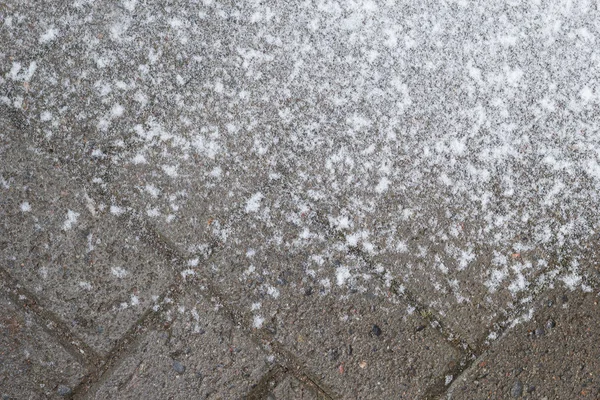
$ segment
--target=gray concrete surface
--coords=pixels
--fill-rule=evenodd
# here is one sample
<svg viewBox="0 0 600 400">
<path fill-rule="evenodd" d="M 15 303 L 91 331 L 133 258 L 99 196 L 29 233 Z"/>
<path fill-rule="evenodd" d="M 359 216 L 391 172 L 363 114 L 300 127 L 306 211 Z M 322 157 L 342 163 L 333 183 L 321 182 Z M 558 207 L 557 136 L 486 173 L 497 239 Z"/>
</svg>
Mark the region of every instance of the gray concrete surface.
<svg viewBox="0 0 600 400">
<path fill-rule="evenodd" d="M 600 397 L 600 369 L 597 344 L 599 335 L 598 322 L 600 309 L 598 295 L 591 293 L 578 295 L 563 289 L 553 289 L 543 295 L 532 306 L 532 312 L 524 315 L 523 322 L 500 339 L 497 346 L 493 347 L 476 361 L 468 372 L 459 380 L 454 383 L 448 397 L 454 399 L 494 398 L 555 399 L 592 399 Z"/>
<path fill-rule="evenodd" d="M 323 398 L 322 396 L 307 389 L 301 382 L 294 378 L 287 375 L 284 380 L 278 384 L 272 392 L 266 398 L 270 400 L 273 399 L 308 400 L 317 400 Z"/>
<path fill-rule="evenodd" d="M 148 245 L 141 242 L 139 237 L 123 228 L 123 221 L 111 213 L 108 205 L 95 201 L 66 175 L 60 172 L 61 167 L 35 152 L 11 141 L 3 146 L 3 162 L 0 168 L 3 177 L 10 187 L 3 198 L 3 233 L 1 253 L 6 271 L 38 298 L 98 352 L 105 355 L 127 330 L 167 287 L 175 273 L 171 265 Z"/>
<path fill-rule="evenodd" d="M 2 311 L 0 322 L 0 393 L 3 399 L 36 399 L 59 398 L 70 393 L 80 382 L 86 371 L 83 365 L 72 355 L 62 347 L 59 341 L 47 333 L 28 310 L 20 308 L 6 297 L 5 287 L 0 298 L 0 304 Z"/>
<path fill-rule="evenodd" d="M 198 0 L 46 1 L 0 0 L 0 329 L 2 333 L 0 393 L 4 398 L 225 398 L 278 399 L 593 398 L 598 397 L 596 305 L 600 288 L 598 203 L 600 190 L 599 68 L 596 42 L 600 39 L 598 5 L 587 1 L 481 2 L 301 1 L 274 2 Z"/>
<path fill-rule="evenodd" d="M 160 398 L 240 398 L 247 394 L 273 366 L 274 358 L 245 336 L 242 330 L 216 311 L 217 305 L 208 294 L 197 288 L 190 288 L 187 294 L 176 300 L 165 298 L 162 305 L 163 314 L 157 327 L 144 333 L 129 355 L 124 357 L 109 379 L 90 397 L 100 399 L 112 398 L 119 399 Z"/>
</svg>

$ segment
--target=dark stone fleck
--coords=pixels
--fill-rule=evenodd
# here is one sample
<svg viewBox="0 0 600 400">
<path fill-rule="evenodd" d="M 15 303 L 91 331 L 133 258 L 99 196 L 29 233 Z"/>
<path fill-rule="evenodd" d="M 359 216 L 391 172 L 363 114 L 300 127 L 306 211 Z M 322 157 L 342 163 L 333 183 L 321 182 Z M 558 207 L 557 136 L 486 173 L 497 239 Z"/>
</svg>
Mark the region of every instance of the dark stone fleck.
<svg viewBox="0 0 600 400">
<path fill-rule="evenodd" d="M 547 329 L 551 329 L 555 327 L 556 325 L 555 321 L 553 319 L 549 319 L 546 323 L 546 327 Z"/>
<path fill-rule="evenodd" d="M 275 335 L 277 334 L 277 328 L 275 324 L 267 324 L 265 327 L 265 328 L 270 334 Z"/>
<path fill-rule="evenodd" d="M 305 291 L 305 293 L 304 291 L 305 296 L 309 296 L 313 294 L 313 289 L 312 287 L 308 287 Z"/>
<path fill-rule="evenodd" d="M 339 357 L 339 353 L 337 349 L 331 349 L 329 352 L 329 359 L 332 361 L 336 361 Z"/>
<path fill-rule="evenodd" d="M 523 386 L 521 382 L 522 381 L 516 380 L 511 389 L 511 396 L 517 398 L 522 396 L 523 390 Z"/>
<path fill-rule="evenodd" d="M 174 361 L 173 364 L 173 369 L 179 374 L 183 374 L 185 371 L 185 366 L 178 361 Z"/>
<path fill-rule="evenodd" d="M 353 349 L 351 345 L 348 345 L 347 352 L 348 356 L 351 356 L 353 352 Z"/>
<path fill-rule="evenodd" d="M 71 388 L 68 387 L 64 385 L 59 385 L 57 391 L 57 393 L 61 396 L 69 396 L 72 392 Z"/>
<path fill-rule="evenodd" d="M 534 385 L 529 385 L 527 391 L 528 393 L 532 393 L 535 392 L 536 388 Z"/>
<path fill-rule="evenodd" d="M 377 325 L 373 325 L 372 330 L 371 329 L 372 334 L 376 336 L 380 336 L 382 333 L 382 332 L 381 328 Z"/>
<path fill-rule="evenodd" d="M 419 332 L 425 329 L 426 327 L 426 325 L 419 325 L 416 329 L 417 332 Z"/>
</svg>

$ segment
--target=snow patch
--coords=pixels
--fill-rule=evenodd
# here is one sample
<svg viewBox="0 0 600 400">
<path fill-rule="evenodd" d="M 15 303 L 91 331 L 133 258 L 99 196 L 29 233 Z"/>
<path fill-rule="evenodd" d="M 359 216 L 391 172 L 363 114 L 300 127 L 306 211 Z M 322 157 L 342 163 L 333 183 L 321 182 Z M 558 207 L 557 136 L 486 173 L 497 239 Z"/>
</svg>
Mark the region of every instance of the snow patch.
<svg viewBox="0 0 600 400">
<path fill-rule="evenodd" d="M 118 278 L 123 278 L 127 276 L 128 275 L 128 271 L 127 271 L 121 267 L 112 267 L 111 270 L 112 274 Z"/>
<path fill-rule="evenodd" d="M 390 180 L 386 177 L 382 177 L 379 182 L 375 188 L 375 191 L 378 193 L 383 193 L 388 190 L 389 184 L 390 184 Z"/>
<path fill-rule="evenodd" d="M 55 28 L 50 28 L 43 34 L 41 36 L 39 40 L 40 43 L 47 43 L 53 40 L 57 37 L 59 31 Z"/>
<path fill-rule="evenodd" d="M 63 230 L 70 230 L 77 221 L 78 218 L 80 214 L 71 210 L 68 210 L 66 219 L 63 224 Z"/>
<path fill-rule="evenodd" d="M 264 197 L 262 193 L 258 192 L 257 192 L 249 199 L 248 200 L 245 207 L 245 212 L 248 213 L 252 212 L 256 212 L 259 210 L 261 201 Z"/>
<path fill-rule="evenodd" d="M 337 285 L 340 286 L 344 285 L 347 280 L 351 278 L 350 270 L 346 267 L 345 266 L 341 266 L 336 269 L 336 277 Z"/>
<path fill-rule="evenodd" d="M 138 164 L 144 164 L 147 162 L 145 156 L 141 154 L 138 154 L 132 159 L 132 163 L 137 165 Z"/>
<path fill-rule="evenodd" d="M 120 215 L 124 213 L 125 211 L 124 209 L 120 207 L 115 205 L 111 205 L 110 208 L 110 212 L 115 215 Z"/>
<path fill-rule="evenodd" d="M 255 316 L 253 320 L 253 324 L 254 328 L 259 329 L 261 328 L 264 322 L 264 318 L 260 316 Z"/>
<path fill-rule="evenodd" d="M 453 380 L 453 375 L 446 375 L 445 378 L 445 384 L 446 386 L 450 384 Z"/>
<path fill-rule="evenodd" d="M 580 285 L 582 281 L 582 277 L 579 275 L 575 273 L 570 273 L 570 274 L 560 277 L 560 278 L 568 288 L 572 291 L 576 289 Z"/>
<path fill-rule="evenodd" d="M 181 275 L 184 280 L 189 276 L 195 276 L 196 274 L 197 273 L 193 270 L 191 269 L 187 269 L 183 271 L 182 270 Z"/>
<path fill-rule="evenodd" d="M 267 293 L 274 298 L 278 298 L 280 294 L 279 290 L 276 288 L 272 286 L 268 286 L 267 289 Z"/>
</svg>

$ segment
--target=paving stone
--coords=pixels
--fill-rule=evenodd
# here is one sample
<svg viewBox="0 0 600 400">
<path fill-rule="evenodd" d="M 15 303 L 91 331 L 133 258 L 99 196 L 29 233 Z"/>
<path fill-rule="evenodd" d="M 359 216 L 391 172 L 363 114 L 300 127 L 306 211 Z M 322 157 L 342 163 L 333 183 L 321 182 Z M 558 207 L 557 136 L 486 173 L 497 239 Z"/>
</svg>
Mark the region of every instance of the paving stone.
<svg viewBox="0 0 600 400">
<path fill-rule="evenodd" d="M 561 279 L 586 291 L 588 276 L 598 278 L 596 242 L 600 231 L 597 208 L 600 190 L 597 125 L 599 68 L 595 68 L 598 9 L 587 2 L 575 7 L 551 1 L 522 4 L 439 2 L 284 2 L 275 6 L 264 2 L 174 1 L 80 2 L 21 1 L 0 5 L 2 24 L 0 31 L 0 102 L 9 107 L 21 137 L 53 157 L 54 163 L 77 171 L 90 199 L 99 192 L 108 211 L 138 210 L 184 252 L 199 256 L 191 271 L 216 251 L 224 251 L 210 272 L 222 287 L 231 289 L 232 303 L 247 307 L 248 293 L 263 300 L 284 292 L 285 282 L 296 281 L 294 289 L 329 297 L 357 295 L 382 297 L 389 292 L 403 292 L 443 319 L 444 324 L 476 348 L 538 289 Z M 260 214 L 260 227 L 248 220 L 276 187 L 292 196 L 277 215 Z M 238 245 L 253 249 L 265 264 L 244 275 L 231 266 L 246 257 L 233 248 Z M 307 212 L 320 228 L 299 223 Z M 239 312 L 252 323 L 267 317 Z M 288 268 L 281 262 L 306 265 L 306 271 Z M 262 303 L 269 314 L 280 305 Z M 269 244 L 251 241 L 268 238 Z"/>
<path fill-rule="evenodd" d="M 172 2 L 166 5 L 159 2 L 127 2 L 118 6 L 104 2 L 63 4 L 46 9 L 23 2 L 3 10 L 13 23 L 3 26 L 4 40 L 18 39 L 23 51 L 12 45 L 3 60 L 3 80 L 11 89 L 2 99 L 24 115 L 29 138 L 42 148 L 60 153 L 92 168 L 90 180 L 125 199 L 127 205 L 142 211 L 186 253 L 209 253 L 214 246 L 211 228 L 224 222 L 253 191 L 284 177 L 290 190 L 305 196 L 340 235 L 400 278 L 409 289 L 419 283 L 418 300 L 446 318 L 449 326 L 475 347 L 483 341 L 493 323 L 507 318 L 541 275 L 582 272 L 575 266 L 592 246 L 588 233 L 597 231 L 598 178 L 597 129 L 592 123 L 598 106 L 589 83 L 598 80 L 598 70 L 586 66 L 597 57 L 589 41 L 597 32 L 594 7 L 568 11 L 552 3 L 519 5 L 486 4 L 466 9 L 457 4 L 368 2 L 363 5 L 320 7 L 288 1 L 275 7 L 253 2 Z M 51 28 L 59 32 L 46 44 L 39 41 Z M 564 21 L 563 28 L 547 29 L 551 21 Z"/>
<path fill-rule="evenodd" d="M 0 394 L 3 399 L 56 399 L 61 398 L 61 393 L 75 387 L 86 373 L 85 368 L 68 352 L 64 349 L 56 339 L 45 332 L 44 327 L 39 325 L 32 314 L 26 309 L 19 307 L 13 303 L 5 296 L 4 287 L 0 293 Z"/>
<path fill-rule="evenodd" d="M 325 399 L 322 395 L 318 394 L 313 390 L 309 388 L 293 376 L 286 375 L 284 379 L 280 382 L 277 385 L 267 398 L 269 400 L 314 400 Z"/>
<path fill-rule="evenodd" d="M 599 297 L 600 293 L 597 288 L 590 292 L 584 292 L 579 289 L 572 291 L 560 285 L 539 297 L 520 323 L 503 335 L 476 363 L 466 374 L 454 383 L 448 398 L 457 399 L 485 398 L 490 399 L 521 398 L 526 399 L 594 399 L 600 397 L 599 355 L 598 347 L 593 344 L 599 341 L 600 333 L 597 322 L 600 314 Z"/>
<path fill-rule="evenodd" d="M 201 264 L 187 272 L 186 279 L 210 278 L 226 296 L 227 305 L 249 324 L 280 343 L 297 358 L 324 388 L 344 398 L 381 398 L 391 397 L 420 398 L 427 388 L 438 383 L 443 374 L 461 361 L 461 354 L 447 343 L 431 325 L 408 304 L 391 293 L 389 278 L 384 270 L 374 270 L 359 257 L 349 252 L 344 244 L 329 240 L 327 235 L 314 220 L 316 214 L 292 194 L 275 190 L 251 197 L 248 213 L 222 227 L 223 248 L 205 265 Z"/>
<path fill-rule="evenodd" d="M 161 320 L 157 327 L 144 333 L 133 350 L 123 358 L 115 369 L 90 398 L 103 399 L 176 398 L 205 398 L 239 399 L 249 392 L 272 367 L 272 356 L 246 337 L 242 330 L 219 312 L 219 305 L 211 300 L 211 296 L 201 287 L 191 288 L 179 299 L 165 299 Z"/>
<path fill-rule="evenodd" d="M 56 164 L 43 155 L 4 136 L 0 140 L 0 157 L 3 161 L 0 166 L 2 208 L 0 212 L 0 255 L 4 269 L 41 300 L 43 305 L 56 314 L 79 336 L 101 354 L 106 354 L 114 344 L 167 287 L 175 275 L 171 264 L 155 251 L 155 247 L 143 241 L 127 227 L 127 221 L 110 212 L 110 205 L 95 200 Z"/>
</svg>

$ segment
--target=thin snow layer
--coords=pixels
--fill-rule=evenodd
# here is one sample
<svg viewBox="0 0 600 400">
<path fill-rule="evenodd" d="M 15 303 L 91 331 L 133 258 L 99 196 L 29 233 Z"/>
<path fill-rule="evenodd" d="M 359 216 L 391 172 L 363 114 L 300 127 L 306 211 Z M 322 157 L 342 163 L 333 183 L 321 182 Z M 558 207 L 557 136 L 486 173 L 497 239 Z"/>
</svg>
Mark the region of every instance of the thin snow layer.
<svg viewBox="0 0 600 400">
<path fill-rule="evenodd" d="M 402 277 L 418 277 L 425 270 L 434 287 L 455 294 L 458 302 L 474 283 L 490 294 L 504 291 L 514 297 L 527 290 L 543 270 L 589 256 L 599 226 L 600 140 L 597 118 L 600 100 L 599 11 L 591 2 L 426 2 L 309 0 L 302 2 L 179 2 L 167 7 L 132 1 L 105 11 L 102 4 L 74 5 L 70 13 L 48 13 L 38 17 L 46 28 L 26 44 L 75 48 L 59 58 L 42 58 L 46 51 L 36 51 L 38 59 L 30 60 L 29 52 L 21 50 L 0 80 L 12 87 L 1 101 L 26 110 L 30 126 L 45 141 L 76 139 L 72 148 L 79 149 L 80 121 L 86 121 L 86 134 L 97 137 L 110 157 L 91 161 L 114 164 L 134 174 L 142 171 L 151 179 L 137 193 L 152 219 L 176 222 L 188 194 L 174 191 L 172 182 L 194 182 L 220 194 L 211 200 L 238 202 L 251 218 L 261 218 L 269 211 L 261 205 L 270 194 L 257 192 L 260 178 L 282 180 L 345 237 L 345 245 L 379 258 L 386 269 Z M 12 38 L 27 33 L 15 12 L 5 29 Z M 329 278 L 343 287 L 351 278 L 348 271 L 331 267 Z M 562 280 L 571 286 L 581 284 L 579 276 L 568 275 Z M 301 228 L 306 234 L 297 243 L 311 239 L 311 229 Z M 65 230 L 77 221 L 71 214 L 65 222 Z M 114 214 L 123 210 L 110 206 Z"/>
</svg>

